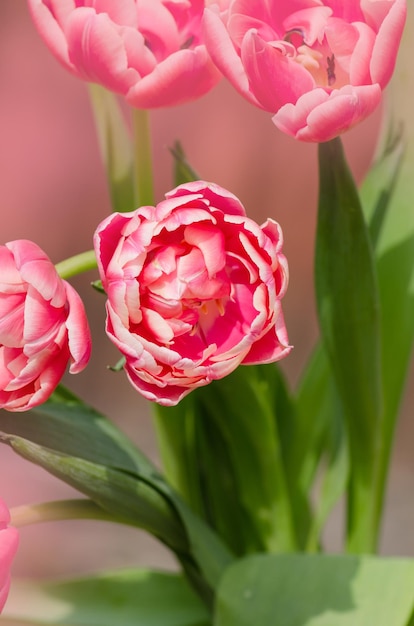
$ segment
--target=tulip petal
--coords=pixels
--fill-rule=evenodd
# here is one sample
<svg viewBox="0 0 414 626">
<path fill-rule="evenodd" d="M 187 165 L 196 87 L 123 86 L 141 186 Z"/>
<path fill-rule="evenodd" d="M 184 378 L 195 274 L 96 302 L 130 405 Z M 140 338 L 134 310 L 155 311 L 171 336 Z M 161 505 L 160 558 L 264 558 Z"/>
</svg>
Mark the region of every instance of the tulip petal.
<svg viewBox="0 0 414 626">
<path fill-rule="evenodd" d="M 379 28 L 377 37 L 373 48 L 370 69 L 372 81 L 380 84 L 383 89 L 388 83 L 394 70 L 398 49 L 401 39 L 406 17 L 406 4 L 405 0 L 396 0 L 391 6 L 389 12 Z"/>
<path fill-rule="evenodd" d="M 300 98 L 296 105 L 287 105 L 281 108 L 272 119 L 278 128 L 298 139 L 305 141 L 318 142 L 324 142 L 329 140 L 348 129 L 371 114 L 380 102 L 381 92 L 379 85 L 353 87 L 346 87 L 328 94 L 322 89 L 312 91 Z"/>
</svg>

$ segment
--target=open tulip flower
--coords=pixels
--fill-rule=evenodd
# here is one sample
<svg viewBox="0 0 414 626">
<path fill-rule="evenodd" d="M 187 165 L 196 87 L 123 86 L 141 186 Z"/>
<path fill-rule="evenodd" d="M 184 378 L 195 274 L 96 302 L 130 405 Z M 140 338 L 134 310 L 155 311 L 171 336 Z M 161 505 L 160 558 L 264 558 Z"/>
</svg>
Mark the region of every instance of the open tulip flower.
<svg viewBox="0 0 414 626">
<path fill-rule="evenodd" d="M 4 502 L 0 498 L 0 612 L 2 611 L 8 595 L 10 584 L 10 570 L 11 564 L 16 552 L 18 544 L 18 531 L 14 528 L 8 526 L 10 519 L 10 514 Z"/>
<path fill-rule="evenodd" d="M 193 389 L 225 376 L 242 363 L 265 363 L 278 360 L 290 352 L 280 302 L 286 290 L 288 279 L 287 263 L 282 253 L 282 233 L 277 223 L 270 219 L 261 227 L 246 216 L 243 207 L 237 198 L 217 185 L 197 181 L 180 186 L 166 195 L 166 200 L 153 207 L 142 207 L 130 214 L 112 214 L 98 227 L 95 237 L 95 247 L 103 285 L 108 295 L 107 333 L 126 358 L 125 369 L 133 385 L 146 397 L 165 405 L 173 405 Z"/>
<path fill-rule="evenodd" d="M 0 292 L 0 408 L 16 411 L 23 411 L 45 402 L 62 378 L 67 365 L 71 360 L 70 371 L 76 373 L 82 370 L 88 362 L 91 348 L 89 329 L 82 301 L 71 285 L 59 277 L 53 264 L 42 250 L 35 243 L 25 240 L 16 240 L 0 246 L 0 265 L 1 269 Z"/>
<path fill-rule="evenodd" d="M 206 43 L 216 65 L 235 87 L 252 103 L 274 114 L 273 121 L 279 129 L 300 140 L 319 142 L 328 141 L 367 117 L 379 104 L 382 91 L 389 81 L 393 71 L 406 16 L 406 0 L 270 0 L 266 3 L 259 0 L 232 0 L 228 9 L 221 11 L 218 3 L 205 10 Z"/>
<path fill-rule="evenodd" d="M 212 88 L 221 76 L 212 63 L 203 42 L 201 23 L 205 0 L 135 0 L 97 1 L 28 0 L 34 21 L 45 42 L 60 62 L 75 75 L 88 81 L 98 83 L 110 90 L 125 96 L 129 104 L 138 108 L 149 108 L 173 105 L 197 98 Z"/>
</svg>

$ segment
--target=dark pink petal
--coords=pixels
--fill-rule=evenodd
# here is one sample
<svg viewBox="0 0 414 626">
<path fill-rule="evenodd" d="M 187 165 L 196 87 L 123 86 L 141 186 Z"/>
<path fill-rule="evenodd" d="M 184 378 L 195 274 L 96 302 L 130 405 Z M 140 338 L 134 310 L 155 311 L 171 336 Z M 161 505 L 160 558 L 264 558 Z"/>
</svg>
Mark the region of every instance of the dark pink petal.
<svg viewBox="0 0 414 626">
<path fill-rule="evenodd" d="M 179 199 L 188 193 L 199 194 L 210 202 L 211 206 L 216 207 L 220 206 L 220 210 L 227 214 L 245 216 L 246 212 L 240 200 L 233 194 L 214 183 L 207 183 L 204 181 L 195 181 L 183 184 L 176 188 L 166 194 L 167 199 L 175 198 Z M 179 206 L 180 200 L 177 203 Z"/>
<path fill-rule="evenodd" d="M 289 354 L 293 347 L 289 345 L 287 333 L 282 313 L 280 311 L 276 325 L 269 329 L 270 330 L 251 346 L 250 350 L 242 362 L 243 365 L 249 365 L 274 362 L 280 360 Z"/>
<path fill-rule="evenodd" d="M 132 368 L 127 366 L 124 368 L 132 385 L 148 400 L 157 402 L 159 404 L 165 406 L 175 406 L 180 400 L 191 392 L 193 388 L 175 385 L 164 385 L 164 386 L 148 383 L 141 379 Z"/>
<path fill-rule="evenodd" d="M 271 44 L 265 42 L 252 31 L 246 34 L 241 51 L 241 56 L 251 90 L 263 108 L 272 113 L 277 111 L 287 103 L 295 103 L 301 95 L 313 89 L 315 84 L 311 75 L 301 64 L 297 63 L 291 58 L 286 56 Z"/>
<path fill-rule="evenodd" d="M 69 371 L 74 374 L 83 370 L 86 366 L 89 360 L 91 352 L 91 339 L 89 327 L 83 303 L 80 297 L 70 284 L 65 281 L 69 310 L 66 325 L 68 332 L 68 345 L 72 361 Z"/>
<path fill-rule="evenodd" d="M 323 38 L 324 31 L 328 23 L 328 19 L 331 15 L 332 11 L 329 7 L 323 6 L 316 7 L 309 7 L 292 13 L 284 20 L 283 25 L 285 32 L 298 29 L 303 33 L 304 41 L 307 45 L 311 46 L 317 41 Z"/>
</svg>

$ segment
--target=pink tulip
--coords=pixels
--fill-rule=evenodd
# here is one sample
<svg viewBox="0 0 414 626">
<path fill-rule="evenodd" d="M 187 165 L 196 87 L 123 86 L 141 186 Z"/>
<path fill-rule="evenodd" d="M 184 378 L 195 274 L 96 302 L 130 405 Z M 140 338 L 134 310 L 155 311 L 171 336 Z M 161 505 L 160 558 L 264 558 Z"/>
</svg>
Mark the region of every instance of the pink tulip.
<svg viewBox="0 0 414 626">
<path fill-rule="evenodd" d="M 10 520 L 10 514 L 4 502 L 0 498 L 0 613 L 1 613 L 8 595 L 10 584 L 10 567 L 18 546 L 18 531 L 12 527 L 8 527 Z"/>
<path fill-rule="evenodd" d="M 107 293 L 107 334 L 126 358 L 125 368 L 132 385 L 147 398 L 164 405 L 175 405 L 193 389 L 228 375 L 240 364 L 253 364 L 277 361 L 290 352 L 280 301 L 287 289 L 288 275 L 287 262 L 282 253 L 282 234 L 279 225 L 269 218 L 261 227 L 247 217 L 240 201 L 228 191 L 214 184 L 198 181 L 182 185 L 167 194 L 166 199 L 155 207 L 144 206 L 129 214 L 113 213 L 100 224 L 95 234 L 95 249 L 103 285 Z"/>
<path fill-rule="evenodd" d="M 91 345 L 89 329 L 82 301 L 74 289 L 58 276 L 54 266 L 44 252 L 35 243 L 25 240 L 17 240 L 0 247 L 0 407 L 12 411 L 23 411 L 43 403 L 54 390 L 62 377 L 70 360 L 70 373 L 77 373 L 85 367 L 90 355 Z"/>
<path fill-rule="evenodd" d="M 241 94 L 254 104 L 274 114 L 273 121 L 279 129 L 300 140 L 322 142 L 333 138 L 367 117 L 380 102 L 382 91 L 389 81 L 393 72 L 406 16 L 406 0 L 267 0 L 231 0 L 228 10 L 216 3 L 206 8 L 204 19 L 206 45 L 216 65 Z"/>
<path fill-rule="evenodd" d="M 123 95 L 130 105 L 139 108 L 149 108 L 174 105 L 194 99 L 209 91 L 219 81 L 220 75 L 212 63 L 204 45 L 201 28 L 204 0 L 28 0 L 32 16 L 39 32 L 50 49 L 60 62 L 75 75 L 88 81 L 99 83 L 110 90 Z"/>
</svg>

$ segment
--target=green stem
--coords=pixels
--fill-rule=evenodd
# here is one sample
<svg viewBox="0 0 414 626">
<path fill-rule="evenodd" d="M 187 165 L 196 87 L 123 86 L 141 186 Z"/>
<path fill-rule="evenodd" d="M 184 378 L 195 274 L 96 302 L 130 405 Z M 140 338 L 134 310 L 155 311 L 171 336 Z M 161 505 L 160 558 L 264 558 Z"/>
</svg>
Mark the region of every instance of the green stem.
<svg viewBox="0 0 414 626">
<path fill-rule="evenodd" d="M 55 266 L 57 271 L 61 278 L 66 279 L 84 272 L 98 268 L 94 250 L 90 250 L 73 256 L 60 262 Z"/>
<path fill-rule="evenodd" d="M 134 165 L 135 203 L 137 207 L 147 205 L 152 206 L 154 202 L 151 139 L 149 123 L 149 115 L 148 111 L 140 109 L 133 109 L 132 115 L 133 125 L 134 151 Z"/>
<path fill-rule="evenodd" d="M 90 500 L 86 499 L 74 499 L 70 500 L 63 500 L 39 503 L 35 504 L 18 506 L 11 509 L 11 524 L 16 527 L 21 527 L 38 523 L 57 521 L 80 519 L 84 519 L 108 521 L 118 521 L 114 517 Z"/>
</svg>

